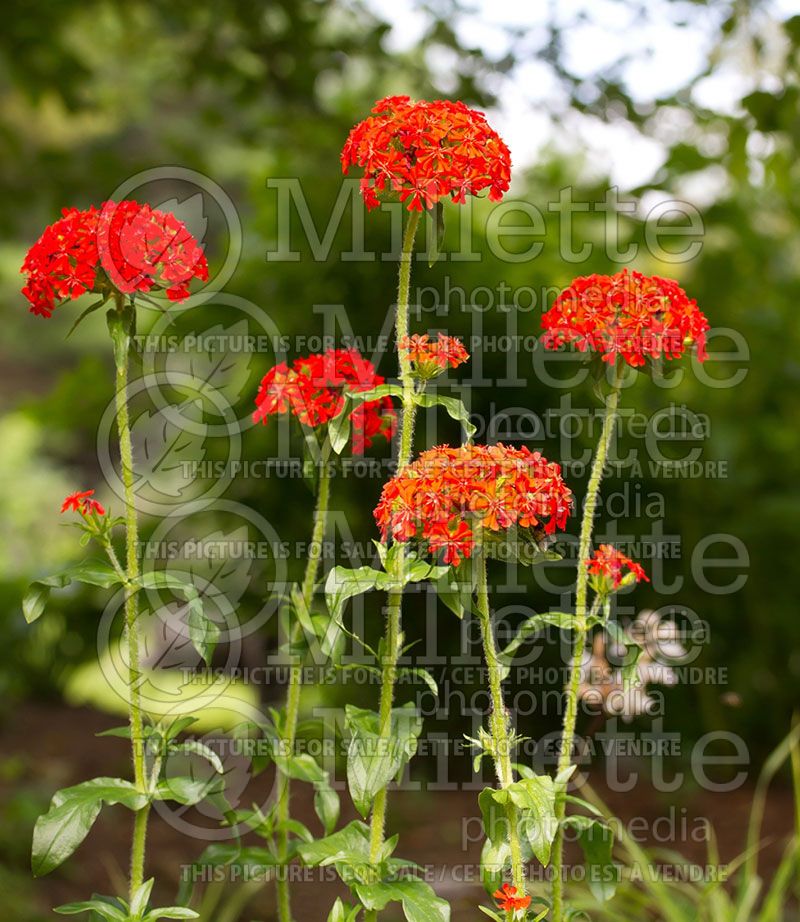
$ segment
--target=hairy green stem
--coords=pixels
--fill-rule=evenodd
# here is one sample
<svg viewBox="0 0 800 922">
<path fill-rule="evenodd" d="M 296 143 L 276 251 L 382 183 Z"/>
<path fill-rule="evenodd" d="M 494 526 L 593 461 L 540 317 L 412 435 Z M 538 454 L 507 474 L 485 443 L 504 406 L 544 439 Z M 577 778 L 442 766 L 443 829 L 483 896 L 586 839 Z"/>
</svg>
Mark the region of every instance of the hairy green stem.
<svg viewBox="0 0 800 922">
<path fill-rule="evenodd" d="M 322 544 L 324 540 L 330 493 L 330 476 L 324 461 L 319 467 L 319 478 L 311 542 L 301 589 L 302 604 L 310 611 L 322 555 Z M 276 880 L 278 915 L 280 922 L 291 922 L 290 888 L 286 868 L 288 861 L 288 830 L 286 826 L 290 816 L 290 776 L 278 770 L 277 809 L 278 837 L 278 853 L 282 866 Z M 292 756 L 295 748 L 303 675 L 303 661 L 293 657 L 290 667 L 286 709 L 286 717 L 282 743 L 284 754 L 288 757 Z M 290 639 L 295 640 L 299 628 L 299 623 L 293 626 Z"/>
<path fill-rule="evenodd" d="M 502 677 L 491 620 L 491 611 L 489 603 L 486 556 L 482 548 L 476 548 L 477 580 L 477 609 L 480 625 L 485 659 L 488 671 L 492 710 L 490 717 L 490 725 L 496 774 L 501 788 L 507 787 L 514 782 L 511 754 L 511 743 L 508 726 L 509 722 L 502 691 Z M 519 834 L 519 818 L 517 808 L 509 799 L 505 806 L 512 867 L 512 880 L 520 895 L 525 894 L 525 873 Z"/>
<path fill-rule="evenodd" d="M 141 699 L 141 675 L 139 649 L 138 606 L 136 588 L 133 584 L 139 574 L 138 549 L 138 526 L 133 479 L 133 458 L 127 397 L 129 360 L 126 352 L 116 358 L 116 417 L 119 441 L 121 469 L 125 500 L 126 562 L 127 587 L 125 597 L 125 639 L 128 657 L 129 713 L 131 736 L 134 783 L 139 791 L 148 792 L 144 747 L 143 722 Z M 148 804 L 136 812 L 131 853 L 130 891 L 131 897 L 143 882 L 147 823 L 150 808 Z M 124 302 L 121 294 L 117 299 L 117 309 L 121 311 Z"/>
<path fill-rule="evenodd" d="M 388 595 L 379 709 L 379 729 L 381 744 L 391 742 L 391 719 L 401 639 L 402 588 L 391 590 Z M 395 325 L 398 344 L 409 332 L 410 281 L 415 238 L 419 222 L 419 212 L 411 212 L 405 229 L 399 267 L 397 303 Z M 413 447 L 413 435 L 417 408 L 411 365 L 407 352 L 398 349 L 400 381 L 403 388 L 397 470 L 401 471 L 410 463 Z M 387 788 L 382 788 L 375 796 L 370 823 L 370 860 L 373 865 L 378 862 L 384 841 L 384 832 L 387 803 Z M 398 585 L 402 587 L 404 555 L 401 548 L 397 556 L 396 574 Z M 366 922 L 377 919 L 377 911 L 366 912 Z"/>
<path fill-rule="evenodd" d="M 622 371 L 622 365 L 618 362 L 614 369 L 611 392 L 607 399 L 604 421 L 590 473 L 580 530 L 575 610 L 577 624 L 568 679 L 565 690 L 566 704 L 557 772 L 560 774 L 570 767 L 577 718 L 579 685 L 584 652 L 588 632 L 587 619 L 588 562 L 590 558 L 594 520 L 602 477 L 617 419 Z M 556 795 L 555 813 L 558 824 L 552 855 L 552 896 L 553 922 L 563 922 L 564 915 L 563 844 L 563 832 L 562 823 L 566 814 L 566 785 Z"/>
</svg>

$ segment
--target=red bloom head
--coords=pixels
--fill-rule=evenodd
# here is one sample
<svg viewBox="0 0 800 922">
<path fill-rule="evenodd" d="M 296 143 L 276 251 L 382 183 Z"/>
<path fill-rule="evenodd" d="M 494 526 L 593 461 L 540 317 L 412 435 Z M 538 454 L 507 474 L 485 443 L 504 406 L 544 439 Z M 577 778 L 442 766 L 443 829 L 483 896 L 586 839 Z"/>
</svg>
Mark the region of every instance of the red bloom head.
<svg viewBox="0 0 800 922">
<path fill-rule="evenodd" d="M 460 339 L 439 333 L 436 342 L 431 342 L 428 334 L 417 334 L 403 337 L 398 344 L 399 351 L 406 353 L 413 366 L 413 373 L 420 378 L 427 380 L 440 374 L 448 367 L 455 368 L 469 359 L 469 355 Z"/>
<path fill-rule="evenodd" d="M 62 514 L 67 511 L 74 511 L 79 513 L 85 517 L 92 513 L 102 516 L 106 513 L 105 508 L 97 501 L 91 498 L 95 492 L 94 490 L 86 490 L 73 493 L 66 497 L 62 504 L 61 511 Z"/>
<path fill-rule="evenodd" d="M 126 294 L 163 288 L 171 301 L 179 301 L 188 297 L 190 279 L 208 280 L 208 267 L 203 251 L 184 225 L 172 215 L 132 201 L 105 202 L 99 210 L 92 206 L 86 210 L 64 209 L 62 218 L 48 227 L 29 251 L 22 266 L 27 282 L 22 292 L 30 303 L 31 312 L 49 318 L 59 301 L 77 298 L 88 292 L 107 294 L 114 290 Z"/>
<path fill-rule="evenodd" d="M 354 349 L 331 350 L 296 359 L 291 366 L 282 363 L 272 368 L 263 378 L 256 399 L 257 408 L 253 415 L 254 422 L 266 421 L 269 416 L 291 413 L 305 426 L 314 428 L 327 423 L 341 412 L 344 389 L 355 392 L 368 391 L 384 383 L 384 378 L 376 373 L 374 366 Z M 380 435 L 390 439 L 393 432 L 396 418 L 389 396 L 360 404 L 351 413 L 354 451 L 359 452 L 371 445 L 374 437 Z"/>
<path fill-rule="evenodd" d="M 557 298 L 552 307 L 542 316 L 542 325 L 546 332 L 541 340 L 546 348 L 555 349 L 566 343 L 575 343 L 579 350 L 601 352 L 604 361 L 614 363 L 618 354 L 631 366 L 643 366 L 647 358 L 681 358 L 687 344 L 695 343 L 699 360 L 705 361 L 705 334 L 709 327 L 707 319 L 696 304 L 675 281 L 623 270 L 611 276 L 597 275 L 576 278 Z"/>
<path fill-rule="evenodd" d="M 490 200 L 499 202 L 509 187 L 511 167 L 510 153 L 503 141 L 489 126 L 483 114 L 462 103 L 442 100 L 413 102 L 406 96 L 387 97 L 376 103 L 370 116 L 352 129 L 343 149 L 341 157 L 344 174 L 354 165 L 364 169 L 360 190 L 369 209 L 379 205 L 379 193 L 391 191 L 398 193 L 401 201 L 408 202 L 408 210 L 422 211 L 449 195 L 455 203 L 464 203 L 466 196 L 488 190 Z"/>
<path fill-rule="evenodd" d="M 418 459 L 385 484 L 374 514 L 384 540 L 389 536 L 400 542 L 415 540 L 426 543 L 431 553 L 443 549 L 445 563 L 458 566 L 462 557 L 470 557 L 474 548 L 474 528 L 484 530 L 484 540 L 515 525 L 546 536 L 565 526 L 573 496 L 562 480 L 560 465 L 548 462 L 539 452 L 497 444 L 492 446 L 471 445 L 454 448 L 443 446 L 423 452 Z"/>
<path fill-rule="evenodd" d="M 498 908 L 507 912 L 510 911 L 526 910 L 529 906 L 531 902 L 531 897 L 527 895 L 517 896 L 518 891 L 516 887 L 505 882 L 501 888 L 494 892 L 493 897 L 497 902 Z"/>
<path fill-rule="evenodd" d="M 600 593 L 604 594 L 635 583 L 641 580 L 649 581 L 642 566 L 629 558 L 611 545 L 603 544 L 598 547 L 591 559 L 587 563 L 587 568 L 593 579 L 594 588 Z"/>
</svg>

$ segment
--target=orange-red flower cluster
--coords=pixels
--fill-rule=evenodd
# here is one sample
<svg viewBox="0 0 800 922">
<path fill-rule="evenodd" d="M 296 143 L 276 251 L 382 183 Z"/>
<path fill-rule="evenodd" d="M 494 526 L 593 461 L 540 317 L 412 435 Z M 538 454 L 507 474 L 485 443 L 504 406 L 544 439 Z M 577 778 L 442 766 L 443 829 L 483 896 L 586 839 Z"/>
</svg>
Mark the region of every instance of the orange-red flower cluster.
<svg viewBox="0 0 800 922">
<path fill-rule="evenodd" d="M 91 498 L 95 492 L 94 490 L 87 490 L 73 493 L 66 497 L 62 504 L 61 511 L 62 514 L 67 511 L 75 511 L 87 517 L 90 513 L 94 512 L 101 516 L 105 515 L 106 510 L 99 502 Z"/>
<path fill-rule="evenodd" d="M 37 242 L 30 248 L 21 270 L 28 278 L 22 292 L 29 301 L 34 314 L 50 317 L 58 302 L 76 298 L 88 292 L 108 293 L 113 289 L 126 294 L 151 291 L 156 286 L 164 288 L 170 301 L 180 301 L 189 296 L 188 283 L 194 278 L 205 281 L 208 277 L 207 261 L 197 241 L 175 216 L 132 201 L 105 202 L 99 210 L 93 206 L 85 210 L 63 209 L 62 218 L 46 228 Z"/>
<path fill-rule="evenodd" d="M 362 392 L 370 390 L 384 383 L 384 378 L 376 373 L 373 364 L 364 358 L 354 349 L 331 350 L 296 359 L 291 366 L 282 363 L 272 368 L 262 379 L 256 399 L 257 408 L 253 414 L 254 422 L 267 421 L 268 416 L 291 413 L 305 426 L 316 427 L 327 423 L 339 414 L 343 405 L 343 391 Z M 354 451 L 359 452 L 371 445 L 374 437 L 381 434 L 390 440 L 396 419 L 390 398 L 387 396 L 357 405 L 351 415 Z"/>
<path fill-rule="evenodd" d="M 493 897 L 497 902 L 498 908 L 507 912 L 510 911 L 526 910 L 532 901 L 530 895 L 517 896 L 518 891 L 516 887 L 505 882 L 501 888 L 494 892 Z"/>
<path fill-rule="evenodd" d="M 487 188 L 490 200 L 499 202 L 509 187 L 511 167 L 509 150 L 481 113 L 462 103 L 442 100 L 413 102 L 406 96 L 392 96 L 376 102 L 371 115 L 351 130 L 341 155 L 343 172 L 347 173 L 351 165 L 364 168 L 360 191 L 369 209 L 379 206 L 379 193 L 391 191 L 398 193 L 401 201 L 408 202 L 408 210 L 423 211 L 449 195 L 455 203 L 464 203 L 467 195 L 476 195 Z"/>
<path fill-rule="evenodd" d="M 421 378 L 429 379 L 438 375 L 448 367 L 455 368 L 469 360 L 469 354 L 460 339 L 439 332 L 437 341 L 431 342 L 428 334 L 417 334 L 403 337 L 398 344 L 399 351 L 406 353 L 413 364 L 413 372 Z"/>
<path fill-rule="evenodd" d="M 557 348 L 566 343 L 575 343 L 579 350 L 601 352 L 604 360 L 613 364 L 618 354 L 631 366 L 643 366 L 647 358 L 681 358 L 687 344 L 695 343 L 699 360 L 705 361 L 705 334 L 709 327 L 707 319 L 696 304 L 675 281 L 624 269 L 612 276 L 596 275 L 576 278 L 558 297 L 552 307 L 542 316 L 543 344 L 548 348 Z"/>
<path fill-rule="evenodd" d="M 641 580 L 650 581 L 641 565 L 635 562 L 611 545 L 603 544 L 598 547 L 591 559 L 586 563 L 590 574 L 603 580 L 613 589 L 618 589 L 627 576 L 629 582 L 637 582 Z"/>
<path fill-rule="evenodd" d="M 492 446 L 469 445 L 456 448 L 442 446 L 423 452 L 418 459 L 385 484 L 374 514 L 384 540 L 390 535 L 395 541 L 404 542 L 415 539 L 426 543 L 430 552 L 444 551 L 444 562 L 457 567 L 463 557 L 470 557 L 474 548 L 474 529 L 478 526 L 490 532 L 499 532 L 513 525 L 535 529 L 551 534 L 565 525 L 572 503 L 572 495 L 562 479 L 560 465 L 548 461 L 538 452 L 497 444 Z"/>
</svg>

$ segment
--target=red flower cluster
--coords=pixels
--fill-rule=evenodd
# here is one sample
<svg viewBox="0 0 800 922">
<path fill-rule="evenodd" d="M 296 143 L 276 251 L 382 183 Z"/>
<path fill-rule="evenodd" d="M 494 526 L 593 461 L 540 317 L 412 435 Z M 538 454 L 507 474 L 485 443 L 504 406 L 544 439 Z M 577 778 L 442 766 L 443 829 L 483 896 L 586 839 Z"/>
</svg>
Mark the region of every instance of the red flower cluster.
<svg viewBox="0 0 800 922">
<path fill-rule="evenodd" d="M 344 146 L 341 157 L 343 172 L 347 173 L 351 165 L 364 168 L 361 191 L 367 207 L 371 209 L 379 204 L 379 192 L 396 191 L 402 202 L 408 201 L 408 210 L 422 211 L 449 195 L 454 203 L 464 204 L 466 197 L 488 189 L 490 201 L 500 201 L 509 187 L 511 167 L 510 153 L 503 141 L 491 128 L 481 112 L 471 109 L 461 102 L 439 101 L 413 103 L 408 96 L 393 96 L 377 101 L 371 115 L 352 129 Z"/>
<path fill-rule="evenodd" d="M 587 563 L 589 573 L 604 580 L 615 590 L 622 584 L 623 580 L 627 582 L 650 581 L 641 565 L 632 560 L 611 545 L 603 544 L 598 547 L 593 556 Z"/>
<path fill-rule="evenodd" d="M 431 342 L 428 334 L 417 334 L 403 337 L 398 344 L 399 351 L 406 353 L 414 366 L 414 371 L 419 377 L 427 379 L 435 377 L 449 366 L 455 368 L 469 359 L 469 354 L 460 339 L 440 333 L 436 342 Z"/>
<path fill-rule="evenodd" d="M 546 332 L 543 337 L 544 347 L 554 349 L 566 343 L 575 343 L 579 350 L 603 352 L 603 361 L 614 363 L 618 354 L 631 366 L 643 366 L 648 357 L 681 358 L 687 344 L 696 343 L 699 361 L 705 361 L 705 333 L 709 328 L 709 323 L 696 304 L 675 281 L 625 270 L 611 276 L 597 275 L 576 278 L 558 297 L 552 307 L 542 316 L 542 325 Z"/>
<path fill-rule="evenodd" d="M 362 357 L 356 349 L 338 350 L 331 349 L 321 354 L 314 354 L 297 359 L 289 367 L 285 362 L 274 367 L 263 377 L 256 399 L 257 408 L 253 415 L 254 422 L 267 421 L 268 416 L 291 413 L 305 426 L 316 427 L 327 423 L 340 413 L 343 403 L 343 390 L 362 392 L 370 390 L 384 383 L 384 378 L 376 373 L 373 364 Z M 359 452 L 371 445 L 374 437 L 379 434 L 391 439 L 396 419 L 389 396 L 359 404 L 351 414 L 354 451 Z"/>
<path fill-rule="evenodd" d="M 497 902 L 498 908 L 505 911 L 509 911 L 526 910 L 531 902 L 531 897 L 527 895 L 520 897 L 517 896 L 518 891 L 516 887 L 505 882 L 501 888 L 494 892 L 493 897 Z"/>
<path fill-rule="evenodd" d="M 572 495 L 562 479 L 560 465 L 548 462 L 539 452 L 497 444 L 492 446 L 469 445 L 456 448 L 442 446 L 423 452 L 418 459 L 385 484 L 374 514 L 384 540 L 390 535 L 396 541 L 403 542 L 416 539 L 426 542 L 431 553 L 443 549 L 445 563 L 458 566 L 462 557 L 470 557 L 474 548 L 473 528 L 479 526 L 491 532 L 498 532 L 516 524 L 524 528 L 539 528 L 549 535 L 564 526 L 572 504 Z"/>
<path fill-rule="evenodd" d="M 101 516 L 105 515 L 106 510 L 99 502 L 91 498 L 95 492 L 94 490 L 86 490 L 73 493 L 66 497 L 62 505 L 61 510 L 62 514 L 67 511 L 74 511 L 86 516 L 93 512 Z"/>
<path fill-rule="evenodd" d="M 75 299 L 88 292 L 108 293 L 112 288 L 126 294 L 152 290 L 156 285 L 164 288 L 170 301 L 180 301 L 189 296 L 188 285 L 192 278 L 208 280 L 208 265 L 201 248 L 182 222 L 172 215 L 132 201 L 106 202 L 98 210 L 93 206 L 86 210 L 64 209 L 62 218 L 46 228 L 39 240 L 30 248 L 21 270 L 27 277 L 27 283 L 22 290 L 34 313 L 49 318 L 61 299 Z"/>
</svg>

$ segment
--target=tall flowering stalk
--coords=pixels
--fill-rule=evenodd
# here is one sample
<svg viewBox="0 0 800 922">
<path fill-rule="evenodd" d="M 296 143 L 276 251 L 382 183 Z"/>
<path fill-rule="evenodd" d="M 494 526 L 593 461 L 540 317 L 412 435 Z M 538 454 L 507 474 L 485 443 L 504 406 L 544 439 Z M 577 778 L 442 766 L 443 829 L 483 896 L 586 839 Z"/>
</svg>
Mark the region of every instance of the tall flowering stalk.
<svg viewBox="0 0 800 922">
<path fill-rule="evenodd" d="M 191 279 L 208 279 L 208 265 L 201 248 L 183 224 L 173 216 L 130 200 L 85 210 L 66 209 L 61 219 L 46 229 L 27 254 L 22 270 L 28 279 L 23 291 L 32 313 L 49 318 L 60 304 L 92 292 L 100 297 L 81 314 L 72 329 L 89 314 L 111 302 L 106 318 L 113 345 L 115 365 L 115 401 L 125 513 L 121 521 L 109 517 L 100 503 L 90 498 L 94 491 L 84 491 L 67 498 L 61 511 L 73 510 L 82 517 L 81 528 L 102 546 L 110 561 L 110 571 L 93 561 L 35 583 L 23 602 L 26 615 L 32 621 L 44 611 L 48 591 L 75 580 L 102 586 L 122 585 L 124 592 L 124 642 L 128 667 L 129 732 L 132 752 L 133 785 L 120 779 L 96 779 L 58 793 L 49 812 L 39 819 L 34 836 L 33 869 L 44 874 L 67 858 L 86 835 L 103 802 L 122 803 L 134 812 L 128 904 L 145 909 L 153 882 L 144 882 L 145 852 L 148 817 L 158 778 L 148 773 L 145 751 L 147 734 L 142 707 L 138 593 L 143 586 L 138 561 L 138 523 L 134 487 L 134 468 L 128 404 L 128 373 L 136 326 L 135 296 L 142 292 L 164 291 L 171 302 L 187 298 Z M 120 521 L 125 527 L 124 567 L 113 546 L 113 528 Z M 83 904 L 71 904 L 70 911 L 91 911 L 94 900 Z M 188 585 L 181 590 L 199 606 L 196 591 Z"/>
<path fill-rule="evenodd" d="M 600 353 L 603 362 L 611 366 L 610 392 L 606 398 L 604 420 L 592 463 L 580 529 L 577 572 L 573 650 L 565 691 L 566 701 L 557 774 L 563 777 L 572 763 L 582 665 L 591 621 L 611 592 L 622 586 L 621 567 L 626 564 L 633 581 L 645 577 L 639 566 L 611 549 L 592 560 L 592 534 L 601 482 L 616 427 L 624 366 L 644 367 L 648 360 L 680 358 L 690 344 L 695 346 L 699 360 L 705 360 L 705 337 L 709 321 L 675 281 L 624 270 L 612 276 L 595 275 L 575 279 L 542 317 L 544 347 L 557 348 L 564 344 L 574 344 L 580 351 Z M 552 857 L 552 922 L 564 922 L 563 837 L 566 812 L 566 786 L 561 786 L 555 797 L 557 828 Z M 596 599 L 591 611 L 587 601 L 590 573 L 595 581 L 602 577 L 611 581 L 610 585 L 595 583 Z"/>
<path fill-rule="evenodd" d="M 386 623 L 384 637 L 384 658 L 381 664 L 381 689 L 379 703 L 379 734 L 381 741 L 391 742 L 392 725 L 391 720 L 398 661 L 400 656 L 403 583 L 405 557 L 401 553 L 396 559 L 394 575 L 400 587 L 389 592 L 386 611 Z M 404 470 L 411 458 L 417 406 L 414 396 L 414 383 L 411 360 L 407 350 L 399 349 L 399 370 L 402 389 L 399 446 L 397 461 L 398 470 Z M 400 260 L 395 325 L 398 344 L 408 338 L 409 324 L 409 301 L 411 270 L 419 213 L 414 211 L 409 216 L 404 235 Z M 378 864 L 383 844 L 387 803 L 387 789 L 384 785 L 377 793 L 374 799 L 370 825 L 370 863 Z M 369 914 L 377 919 L 377 912 Z"/>
<path fill-rule="evenodd" d="M 480 796 L 485 816 L 502 813 L 504 822 L 489 820 L 491 839 L 507 841 L 514 892 L 502 891 L 503 902 L 520 910 L 530 905 L 526 890 L 521 827 L 527 811 L 525 781 L 517 782 L 512 757 L 517 741 L 504 700 L 502 683 L 506 673 L 496 645 L 491 616 L 486 559 L 514 546 L 514 554 L 540 550 L 547 536 L 564 527 L 571 505 L 571 493 L 562 480 L 560 467 L 531 451 L 498 444 L 491 446 L 440 447 L 421 453 L 420 458 L 386 484 L 374 514 L 384 537 L 403 544 L 412 543 L 420 553 L 443 553 L 443 562 L 457 569 L 465 560 L 476 570 L 475 591 L 492 707 L 488 734 L 483 733 L 475 743 L 493 761 L 500 791 L 488 789 Z"/>
<path fill-rule="evenodd" d="M 413 351 L 428 344 L 409 338 L 409 303 L 411 268 L 420 214 L 447 199 L 459 204 L 486 190 L 492 200 L 499 201 L 509 186 L 511 165 L 508 149 L 482 115 L 457 101 L 412 102 L 407 96 L 396 96 L 377 101 L 370 116 L 352 129 L 341 154 L 344 173 L 353 165 L 362 168 L 361 191 L 368 209 L 379 206 L 381 196 L 396 195 L 409 211 L 400 257 L 395 325 L 399 357 L 399 374 L 401 386 L 401 414 L 397 472 L 403 472 L 412 457 L 414 427 L 418 405 L 416 381 L 425 382 L 424 356 Z M 391 744 L 394 692 L 402 634 L 401 621 L 403 588 L 405 584 L 406 556 L 401 550 L 394 558 L 392 575 L 395 588 L 390 589 L 387 601 L 379 711 L 380 745 Z M 370 863 L 377 865 L 383 848 L 387 797 L 385 785 L 375 795 L 370 824 Z"/>
<path fill-rule="evenodd" d="M 342 411 L 345 399 L 343 392 L 346 387 L 349 393 L 365 392 L 381 386 L 385 380 L 375 372 L 374 366 L 355 350 L 331 350 L 321 354 L 314 354 L 297 359 L 289 367 L 285 362 L 273 367 L 263 378 L 256 399 L 254 421 L 266 423 L 271 416 L 292 414 L 307 431 L 324 427 Z M 292 760 L 295 753 L 303 678 L 303 660 L 292 653 L 283 723 L 280 728 L 283 759 L 276 765 L 278 780 L 276 799 L 277 857 L 285 869 L 292 857 L 289 833 Z M 304 621 L 308 623 L 317 584 L 330 497 L 330 470 L 324 458 L 318 469 L 318 481 L 310 547 L 299 595 L 293 602 L 304 610 L 295 616 L 290 629 L 289 646 L 294 649 L 301 639 Z M 389 396 L 361 403 L 349 416 L 354 451 L 361 453 L 379 435 L 390 438 L 394 428 L 395 416 Z M 278 916 L 281 922 L 292 922 L 289 881 L 285 872 L 276 877 Z"/>
</svg>

